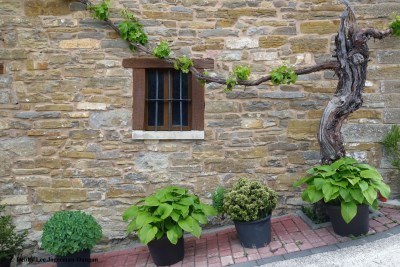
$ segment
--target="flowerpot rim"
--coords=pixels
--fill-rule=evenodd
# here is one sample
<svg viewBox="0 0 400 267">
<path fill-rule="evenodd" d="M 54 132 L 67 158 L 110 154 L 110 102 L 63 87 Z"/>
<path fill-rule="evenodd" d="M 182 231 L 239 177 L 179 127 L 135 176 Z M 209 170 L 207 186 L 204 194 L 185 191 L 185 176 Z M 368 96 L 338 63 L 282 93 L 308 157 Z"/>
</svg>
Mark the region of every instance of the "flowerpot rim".
<svg viewBox="0 0 400 267">
<path fill-rule="evenodd" d="M 267 220 L 272 217 L 272 214 L 271 214 L 267 215 L 267 216 L 257 220 L 249 221 L 240 221 L 234 220 L 233 219 L 234 223 L 245 224 L 255 224 L 265 220 Z"/>
<path fill-rule="evenodd" d="M 341 208 L 341 205 L 336 205 L 332 204 L 324 203 L 326 206 L 334 208 Z M 359 207 L 357 206 L 368 206 L 368 207 L 372 205 L 364 204 L 358 204 L 355 206 Z"/>
</svg>

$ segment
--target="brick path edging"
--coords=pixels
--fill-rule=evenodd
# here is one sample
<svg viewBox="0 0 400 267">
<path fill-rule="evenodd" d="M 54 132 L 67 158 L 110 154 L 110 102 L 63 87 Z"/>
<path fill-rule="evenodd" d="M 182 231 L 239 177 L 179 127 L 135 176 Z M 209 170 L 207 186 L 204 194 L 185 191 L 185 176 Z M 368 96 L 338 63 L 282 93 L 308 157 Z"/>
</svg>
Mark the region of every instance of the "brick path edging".
<svg viewBox="0 0 400 267">
<path fill-rule="evenodd" d="M 355 246 L 363 245 L 367 243 L 390 237 L 397 234 L 400 234 L 400 225 L 386 231 L 348 241 L 346 242 L 333 244 L 301 251 L 275 256 L 247 262 L 230 265 L 232 267 L 250 267 L 259 266 L 280 261 L 299 258 L 316 254 L 327 252 L 335 251 L 344 248 Z"/>
</svg>

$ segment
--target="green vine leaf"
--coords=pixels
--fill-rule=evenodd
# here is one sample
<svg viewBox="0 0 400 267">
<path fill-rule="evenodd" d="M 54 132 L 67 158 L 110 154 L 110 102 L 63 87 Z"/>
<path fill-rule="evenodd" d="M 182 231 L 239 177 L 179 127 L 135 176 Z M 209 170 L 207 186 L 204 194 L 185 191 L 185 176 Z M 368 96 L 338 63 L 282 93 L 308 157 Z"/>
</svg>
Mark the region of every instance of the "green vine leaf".
<svg viewBox="0 0 400 267">
<path fill-rule="evenodd" d="M 226 79 L 226 88 L 224 88 L 224 92 L 227 93 L 232 91 L 233 89 L 237 84 L 237 79 L 235 75 L 232 75 Z"/>
<path fill-rule="evenodd" d="M 163 59 L 168 58 L 170 56 L 171 50 L 167 41 L 161 41 L 158 46 L 153 50 L 153 55 L 158 58 Z"/>
<path fill-rule="evenodd" d="M 184 73 L 189 73 L 190 68 L 194 65 L 193 61 L 185 55 L 184 55 L 181 57 L 176 59 L 174 63 L 174 68 L 183 72 Z"/>
<path fill-rule="evenodd" d="M 391 22 L 389 26 L 392 30 L 393 31 L 393 35 L 398 36 L 396 37 L 400 37 L 400 16 L 395 14 L 394 15 L 394 21 Z"/>
<path fill-rule="evenodd" d="M 275 85 L 284 84 L 293 84 L 297 81 L 297 77 L 298 77 L 293 68 L 285 65 L 279 67 L 272 70 L 270 74 L 271 78 L 271 82 Z"/>
<path fill-rule="evenodd" d="M 123 10 L 122 12 L 121 10 L 121 15 L 125 20 L 118 25 L 119 31 L 120 29 L 121 38 L 127 41 L 140 44 L 142 45 L 146 45 L 148 41 L 148 38 L 146 34 L 143 29 L 143 25 L 141 25 L 135 17 L 134 14 L 127 10 Z"/>
<path fill-rule="evenodd" d="M 109 10 L 110 4 L 110 0 L 106 0 L 97 5 L 93 5 L 88 9 L 92 12 L 92 16 L 97 19 L 102 20 L 106 20 L 109 18 L 110 14 Z"/>
<path fill-rule="evenodd" d="M 245 81 L 249 79 L 251 72 L 250 67 L 248 66 L 241 65 L 234 67 L 233 72 L 234 76 L 239 80 Z"/>
</svg>

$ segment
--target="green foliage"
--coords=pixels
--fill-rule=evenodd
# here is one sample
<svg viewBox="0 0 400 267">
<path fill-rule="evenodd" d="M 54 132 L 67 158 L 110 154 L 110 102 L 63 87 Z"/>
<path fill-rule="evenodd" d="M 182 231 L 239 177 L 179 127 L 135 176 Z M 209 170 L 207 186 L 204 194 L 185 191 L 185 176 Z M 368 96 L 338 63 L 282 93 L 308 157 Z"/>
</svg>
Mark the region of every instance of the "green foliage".
<svg viewBox="0 0 400 267">
<path fill-rule="evenodd" d="M 393 33 L 393 35 L 400 37 L 400 16 L 398 15 L 394 15 L 394 20 L 390 23 L 389 28 L 391 28 Z"/>
<path fill-rule="evenodd" d="M 169 57 L 171 50 L 167 41 L 161 41 L 158 46 L 153 50 L 153 55 L 158 58 L 164 59 Z"/>
<path fill-rule="evenodd" d="M 87 249 L 92 249 L 101 238 L 102 236 L 102 230 L 100 225 L 96 221 L 93 216 L 80 211 L 60 211 L 53 214 L 53 215 L 45 224 L 43 230 L 43 234 L 41 239 L 42 243 L 42 248 L 48 252 L 55 255 L 64 256 Z"/>
<path fill-rule="evenodd" d="M 231 76 L 226 79 L 226 88 L 224 90 L 225 93 L 231 92 L 234 87 L 235 87 L 237 83 L 237 78 L 235 76 Z"/>
<path fill-rule="evenodd" d="M 143 29 L 143 27 L 138 21 L 135 17 L 134 14 L 127 10 L 122 10 L 121 14 L 124 19 L 124 21 L 118 24 L 118 27 L 120 31 L 121 37 L 123 39 L 127 41 L 143 45 L 146 45 L 148 41 L 148 38 L 146 34 Z"/>
<path fill-rule="evenodd" d="M 90 6 L 89 8 L 92 13 L 92 16 L 97 19 L 102 20 L 106 20 L 109 18 L 110 14 L 109 8 L 110 6 L 110 0 L 105 0 L 99 4 Z"/>
<path fill-rule="evenodd" d="M 253 181 L 242 178 L 233 185 L 232 189 L 225 194 L 223 206 L 224 211 L 232 220 L 239 221 L 254 221 L 263 218 L 271 213 L 273 209 L 275 209 L 277 202 L 277 195 L 275 191 L 264 185 L 259 181 Z"/>
<path fill-rule="evenodd" d="M 389 198 L 390 192 L 389 186 L 384 183 L 382 177 L 375 168 L 367 164 L 363 164 L 352 158 L 348 157 L 344 157 L 329 165 L 321 165 L 313 168 L 307 171 L 308 175 L 295 182 L 294 186 L 299 186 L 303 184 L 307 184 L 307 188 L 303 191 L 302 196 L 303 200 L 311 203 L 315 203 L 322 200 L 326 203 L 341 205 L 341 215 L 347 224 L 353 219 L 357 212 L 357 205 L 362 204 L 366 204 L 371 206 L 376 209 L 378 205 L 377 198 L 378 190 L 384 198 Z"/>
<path fill-rule="evenodd" d="M 212 200 L 213 206 L 219 214 L 223 213 L 223 206 L 224 196 L 226 192 L 226 190 L 223 186 L 219 186 L 212 194 Z"/>
<path fill-rule="evenodd" d="M 235 67 L 234 66 L 233 72 L 234 76 L 239 80 L 245 81 L 246 80 L 250 77 L 251 71 L 249 66 L 246 66 L 240 65 Z"/>
<path fill-rule="evenodd" d="M 198 79 L 201 84 L 204 85 L 206 84 L 206 80 L 202 79 Z M 209 76 L 209 73 L 206 69 L 203 74 L 205 76 Z"/>
<path fill-rule="evenodd" d="M 200 224 L 207 223 L 207 216 L 216 215 L 216 212 L 212 206 L 201 203 L 197 196 L 189 193 L 187 189 L 174 186 L 170 186 L 157 191 L 153 194 L 140 200 L 137 205 L 129 207 L 123 214 L 123 219 L 130 222 L 127 228 L 128 232 L 136 231 L 141 242 L 146 245 L 154 239 L 160 239 L 166 235 L 169 240 L 172 244 L 176 244 L 183 235 L 184 231 L 188 232 L 199 238 L 202 230 Z"/>
<path fill-rule="evenodd" d="M 302 210 L 305 215 L 309 218 L 316 224 L 320 224 L 324 223 L 329 222 L 329 217 L 325 214 L 316 211 L 315 207 L 302 206 Z"/>
<path fill-rule="evenodd" d="M 293 83 L 294 84 L 297 80 L 297 75 L 294 70 L 294 69 L 285 65 L 281 66 L 272 70 L 270 74 L 271 78 L 271 82 L 275 85 L 284 84 L 289 84 Z"/>
<path fill-rule="evenodd" d="M 0 262 L 6 260 L 13 258 L 13 256 L 21 252 L 22 250 L 22 244 L 28 232 L 25 231 L 21 233 L 16 233 L 15 228 L 16 228 L 12 221 L 12 216 L 3 214 L 5 207 L 4 205 L 0 205 Z"/>
<path fill-rule="evenodd" d="M 194 65 L 192 59 L 189 58 L 185 55 L 184 55 L 181 57 L 176 59 L 174 63 L 174 68 L 183 72 L 184 73 L 189 73 L 190 68 Z"/>
<path fill-rule="evenodd" d="M 399 146 L 400 138 L 400 127 L 397 125 L 393 125 L 390 131 L 386 133 L 386 134 L 383 141 L 382 142 L 384 148 L 393 166 L 400 170 L 400 150 Z"/>
</svg>

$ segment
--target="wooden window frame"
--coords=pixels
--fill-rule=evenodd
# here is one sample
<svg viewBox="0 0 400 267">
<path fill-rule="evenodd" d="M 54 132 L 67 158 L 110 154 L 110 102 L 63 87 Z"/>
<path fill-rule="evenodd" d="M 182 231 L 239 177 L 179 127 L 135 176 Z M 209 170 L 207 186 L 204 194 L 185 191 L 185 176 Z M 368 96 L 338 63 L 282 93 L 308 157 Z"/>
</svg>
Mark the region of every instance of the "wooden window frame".
<svg viewBox="0 0 400 267">
<path fill-rule="evenodd" d="M 135 130 L 150 131 L 146 129 L 146 88 L 147 84 L 146 79 L 146 69 L 173 69 L 173 64 L 160 59 L 152 58 L 130 58 L 128 59 L 124 59 L 122 65 L 126 68 L 131 68 L 133 73 L 133 104 L 132 129 Z M 204 111 L 205 103 L 204 96 L 205 94 L 204 85 L 199 82 L 196 78 L 191 75 L 191 87 L 192 93 L 191 97 L 192 101 L 192 110 L 189 121 L 191 121 L 191 131 L 204 131 Z M 205 69 L 214 69 L 214 59 L 195 59 L 194 62 L 195 67 L 201 72 Z"/>
<path fill-rule="evenodd" d="M 169 101 L 164 101 L 162 107 L 164 111 L 163 117 L 164 125 L 162 126 L 148 126 L 148 118 L 149 120 L 148 111 L 148 101 L 146 101 L 145 110 L 145 124 L 144 126 L 146 131 L 180 131 L 181 127 L 172 125 L 172 112 L 168 112 L 169 107 Z M 193 102 L 192 93 L 192 88 L 193 86 L 191 73 L 189 73 L 188 80 L 188 95 L 191 100 L 189 104 L 188 111 L 188 126 L 182 126 L 183 131 L 187 131 L 191 130 L 192 122 L 192 100 Z M 172 98 L 171 93 L 173 93 L 172 91 L 168 92 L 168 88 L 173 88 L 172 84 L 174 79 L 170 79 L 168 86 L 168 76 L 165 72 L 163 75 L 164 81 L 164 86 L 163 91 L 164 97 Z M 146 77 L 146 95 L 146 99 L 148 99 L 148 82 L 147 84 L 148 77 Z M 171 116 L 167 115 L 170 113 Z"/>
<path fill-rule="evenodd" d="M 0 75 L 3 74 L 5 74 L 5 70 L 4 65 L 3 63 L 0 63 Z"/>
</svg>

